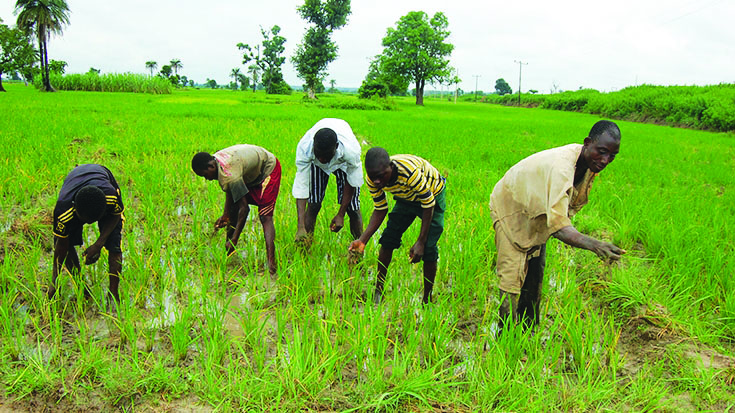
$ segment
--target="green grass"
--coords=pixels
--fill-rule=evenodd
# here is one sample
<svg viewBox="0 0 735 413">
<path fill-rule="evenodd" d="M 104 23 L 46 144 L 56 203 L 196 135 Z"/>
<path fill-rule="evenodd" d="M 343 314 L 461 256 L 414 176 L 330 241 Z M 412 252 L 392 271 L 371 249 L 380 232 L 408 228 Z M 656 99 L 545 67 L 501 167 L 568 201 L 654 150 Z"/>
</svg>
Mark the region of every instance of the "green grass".
<svg viewBox="0 0 735 413">
<path fill-rule="evenodd" d="M 493 232 L 487 204 L 492 187 L 507 169 L 522 158 L 545 148 L 581 141 L 598 118 L 584 114 L 427 100 L 425 107 L 415 107 L 412 98 L 395 100 L 394 110 L 347 110 L 349 97 L 323 97 L 318 104 L 303 103 L 300 95 L 280 96 L 216 90 L 175 91 L 170 95 L 75 92 L 41 93 L 12 83 L 1 99 L 8 115 L 0 118 L 0 241 L 0 381 L 5 403 L 19 408 L 159 410 L 195 403 L 222 411 L 263 410 L 449 411 L 724 410 L 732 409 L 735 324 L 733 200 L 734 136 L 619 121 L 623 138 L 619 157 L 595 180 L 590 203 L 575 218 L 575 225 L 586 233 L 618 244 L 629 251 L 618 267 L 607 267 L 592 254 L 549 241 L 542 326 L 534 337 L 512 328 L 497 341 L 493 336 L 497 306 Z M 433 303 L 427 310 L 420 306 L 421 267 L 408 264 L 406 253 L 419 231 L 416 224 L 408 231 L 390 269 L 382 306 L 369 304 L 375 280 L 377 237 L 368 244 L 364 261 L 351 271 L 347 265 L 348 230 L 333 235 L 326 226 L 336 211 L 334 183 L 329 188 L 311 252 L 304 255 L 295 249 L 296 207 L 291 195 L 296 143 L 308 128 L 323 116 L 347 119 L 365 149 L 378 144 L 392 153 L 413 153 L 430 160 L 447 178 L 447 210 Z M 124 262 L 118 315 L 111 314 L 103 297 L 107 287 L 106 258 L 82 271 L 92 289 L 93 300 L 84 300 L 78 281 L 61 275 L 59 300 L 50 303 L 42 292 L 50 279 L 51 247 L 50 215 L 63 178 L 76 163 L 101 162 L 112 170 L 121 186 L 125 203 Z M 268 147 L 283 163 L 283 181 L 275 215 L 278 278 L 267 276 L 262 229 L 251 216 L 233 258 L 225 258 L 223 234 L 211 235 L 225 199 L 218 186 L 191 173 L 190 157 L 200 150 L 214 151 L 240 142 Z M 372 202 L 364 188 L 361 197 L 365 219 L 372 210 Z"/>
</svg>

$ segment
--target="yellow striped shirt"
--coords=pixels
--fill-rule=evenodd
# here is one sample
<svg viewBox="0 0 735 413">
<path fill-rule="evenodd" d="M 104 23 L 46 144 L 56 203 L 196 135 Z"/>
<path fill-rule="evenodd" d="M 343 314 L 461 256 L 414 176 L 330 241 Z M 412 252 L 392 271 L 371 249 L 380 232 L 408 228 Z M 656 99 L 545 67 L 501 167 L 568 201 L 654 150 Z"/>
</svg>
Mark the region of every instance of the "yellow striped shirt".
<svg viewBox="0 0 735 413">
<path fill-rule="evenodd" d="M 368 177 L 366 181 L 377 210 L 383 210 L 388 208 L 385 191 L 390 192 L 396 198 L 411 202 L 420 202 L 423 208 L 432 208 L 435 203 L 434 197 L 440 193 L 445 187 L 445 181 L 436 168 L 424 159 L 413 155 L 402 154 L 390 156 L 391 164 L 395 169 L 396 173 L 395 182 L 390 182 L 382 189 L 376 187 Z"/>
</svg>

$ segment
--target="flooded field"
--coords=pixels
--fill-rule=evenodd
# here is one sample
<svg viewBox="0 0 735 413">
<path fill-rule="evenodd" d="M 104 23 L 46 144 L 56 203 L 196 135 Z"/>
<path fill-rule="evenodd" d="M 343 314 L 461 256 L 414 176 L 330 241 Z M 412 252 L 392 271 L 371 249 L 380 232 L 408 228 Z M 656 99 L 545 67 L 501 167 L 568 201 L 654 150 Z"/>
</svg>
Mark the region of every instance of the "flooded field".
<svg viewBox="0 0 735 413">
<path fill-rule="evenodd" d="M 595 180 L 589 204 L 574 219 L 581 232 L 618 244 L 629 252 L 618 265 L 607 266 L 590 253 L 549 241 L 541 324 L 534 334 L 513 328 L 496 339 L 498 306 L 494 238 L 488 203 L 491 187 L 513 163 L 541 149 L 581 141 L 597 118 L 580 114 L 433 101 L 420 108 L 399 99 L 396 111 L 348 111 L 303 104 L 298 97 L 277 97 L 220 91 L 185 91 L 166 96 L 69 92 L 45 95 L 13 84 L 3 100 L 14 115 L 0 118 L 1 153 L 0 195 L 0 412 L 7 411 L 352 411 L 655 411 L 726 411 L 735 406 L 735 282 L 733 278 L 735 163 L 734 136 L 622 122 L 621 155 Z M 326 116 L 347 119 L 366 150 L 378 144 L 393 153 L 412 153 L 430 160 L 447 179 L 447 213 L 432 304 L 421 306 L 422 270 L 408 262 L 408 249 L 418 234 L 417 222 L 404 236 L 404 244 L 393 256 L 382 304 L 372 304 L 379 244 L 374 236 L 359 264 L 348 263 L 349 230 L 331 234 L 327 224 L 337 209 L 335 184 L 330 183 L 310 251 L 295 247 L 296 205 L 291 196 L 296 142 L 313 123 Z M 78 163 L 103 163 L 117 176 L 125 204 L 120 305 L 107 300 L 107 258 L 83 268 L 80 280 L 63 273 L 57 298 L 48 300 L 52 254 L 51 214 L 63 177 Z M 214 151 L 240 142 L 264 146 L 278 157 L 284 170 L 275 216 L 278 274 L 268 274 L 262 228 L 253 209 L 233 256 L 225 255 L 225 235 L 212 225 L 222 212 L 224 196 L 216 183 L 203 181 L 190 170 L 191 155 L 199 151 Z M 372 213 L 372 202 L 365 187 L 361 193 L 363 218 Z M 86 244 L 96 239 L 96 227 L 85 228 Z"/>
</svg>

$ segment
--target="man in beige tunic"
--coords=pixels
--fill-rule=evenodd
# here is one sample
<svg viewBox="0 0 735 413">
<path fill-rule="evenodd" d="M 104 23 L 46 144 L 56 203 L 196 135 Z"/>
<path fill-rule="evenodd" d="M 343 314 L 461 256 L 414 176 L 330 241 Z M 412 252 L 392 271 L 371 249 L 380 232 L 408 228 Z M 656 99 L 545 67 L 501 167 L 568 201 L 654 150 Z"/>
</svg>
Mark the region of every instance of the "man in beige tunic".
<svg viewBox="0 0 735 413">
<path fill-rule="evenodd" d="M 271 274 L 276 274 L 275 239 L 275 230 L 273 220 L 273 214 L 280 186 L 281 174 L 281 164 L 272 153 L 259 146 L 244 144 L 240 144 L 223 149 L 212 155 L 206 152 L 199 152 L 192 158 L 192 169 L 197 175 L 209 180 L 217 180 L 226 195 L 223 215 L 215 222 L 215 229 L 227 227 L 226 245 L 228 256 L 233 253 L 249 213 L 249 204 L 258 206 L 258 213 L 264 232 L 269 270 Z"/>
<path fill-rule="evenodd" d="M 580 233 L 571 223 L 571 218 L 587 203 L 591 184 L 598 173 L 614 160 L 620 145 L 620 131 L 615 123 L 608 121 L 598 121 L 592 128 L 583 144 L 572 144 L 539 152 L 524 159 L 509 169 L 493 190 L 490 201 L 497 251 L 497 271 L 501 300 L 499 326 L 501 330 L 507 317 L 512 316 L 514 322 L 523 321 L 525 326 L 535 326 L 539 321 L 539 306 L 545 261 L 545 248 L 547 240 L 552 236 L 571 246 L 592 251 L 604 260 L 618 260 L 625 251 L 610 243 L 604 242 Z"/>
</svg>

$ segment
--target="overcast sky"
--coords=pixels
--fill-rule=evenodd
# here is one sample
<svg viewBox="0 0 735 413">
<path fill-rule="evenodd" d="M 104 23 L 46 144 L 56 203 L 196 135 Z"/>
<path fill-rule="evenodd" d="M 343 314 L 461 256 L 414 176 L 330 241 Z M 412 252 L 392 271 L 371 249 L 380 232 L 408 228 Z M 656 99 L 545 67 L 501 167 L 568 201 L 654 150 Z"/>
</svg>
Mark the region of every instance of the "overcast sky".
<svg viewBox="0 0 735 413">
<path fill-rule="evenodd" d="M 503 78 L 517 91 L 520 66 L 514 61 L 522 61 L 522 90 L 535 89 L 547 94 L 555 85 L 561 90 L 575 90 L 581 87 L 610 91 L 642 83 L 666 85 L 700 85 L 735 82 L 735 0 L 623 0 L 602 2 L 591 0 L 521 0 L 500 2 L 473 0 L 353 0 L 348 24 L 332 36 L 339 48 L 339 56 L 329 67 L 325 85 L 334 78 L 337 87 L 359 87 L 366 74 L 371 57 L 382 52 L 381 41 L 390 27 L 409 11 L 442 12 L 447 16 L 451 33 L 449 40 L 455 47 L 450 59 L 462 80 L 460 87 L 466 91 L 474 91 L 476 80 L 479 90 L 493 91 L 496 79 Z M 67 73 L 86 72 L 93 66 L 104 73 L 117 72 L 147 73 L 145 61 L 158 61 L 159 67 L 175 58 L 182 60 L 183 69 L 179 72 L 200 83 L 211 77 L 221 84 L 230 82 L 229 74 L 234 67 L 244 68 L 236 43 L 258 44 L 263 40 L 259 29 L 279 25 L 286 42 L 284 77 L 290 85 L 301 85 L 290 59 L 305 30 L 305 24 L 295 10 L 304 0 L 217 0 L 205 1 L 183 0 L 68 0 L 71 21 L 61 36 L 52 37 L 49 47 L 49 58 L 68 62 Z M 14 0 L 3 0 L 0 4 L 0 16 L 6 24 L 15 24 Z"/>
</svg>

